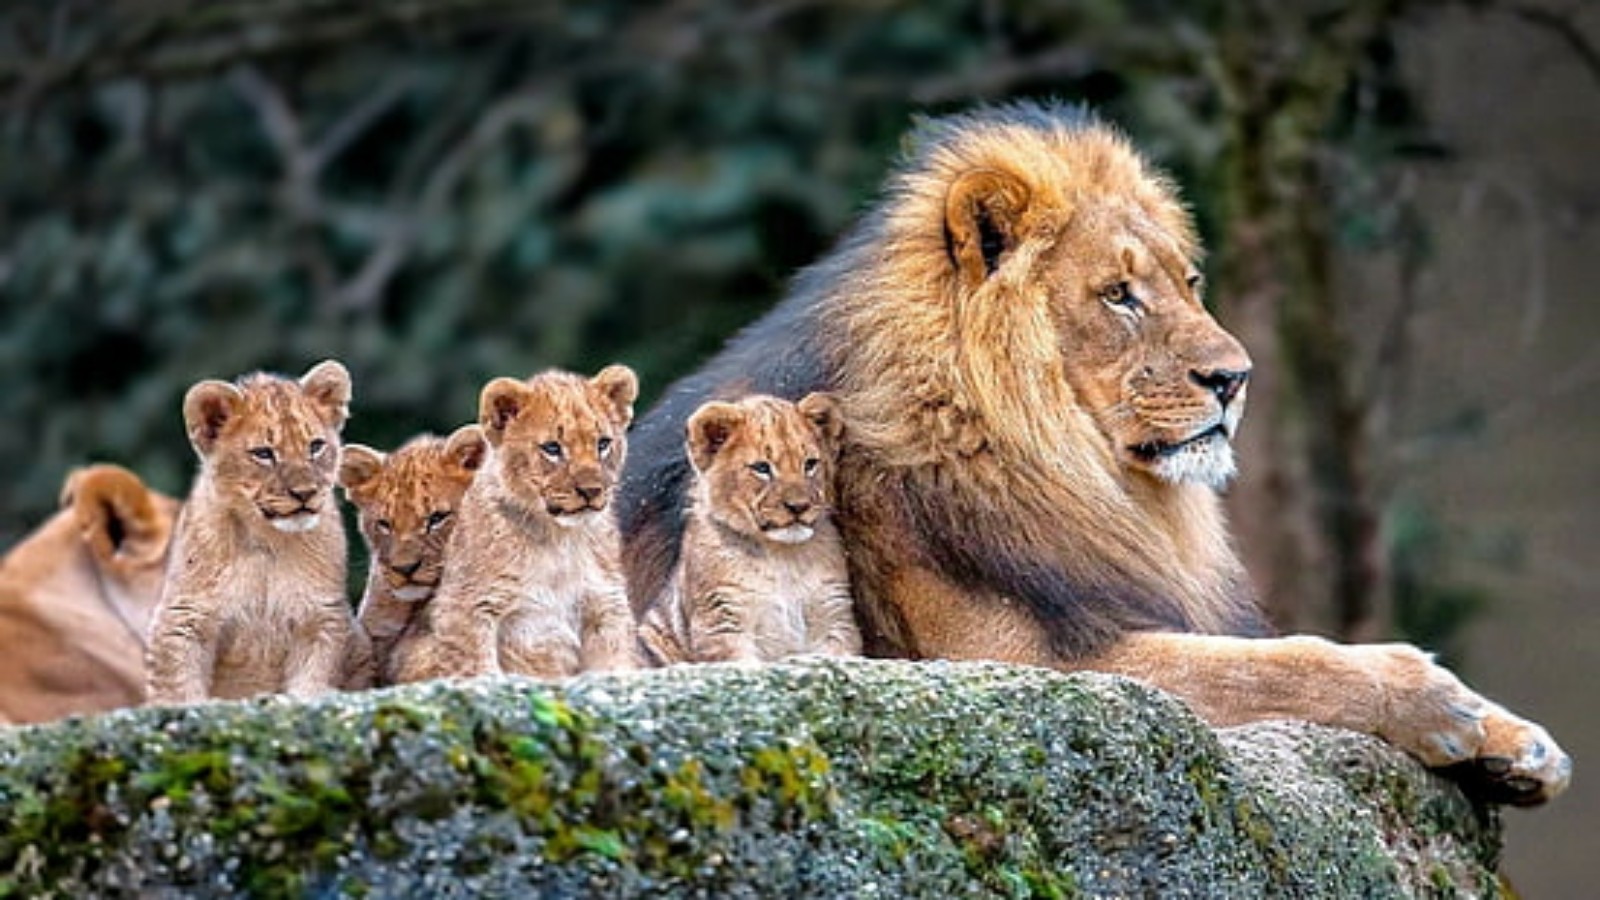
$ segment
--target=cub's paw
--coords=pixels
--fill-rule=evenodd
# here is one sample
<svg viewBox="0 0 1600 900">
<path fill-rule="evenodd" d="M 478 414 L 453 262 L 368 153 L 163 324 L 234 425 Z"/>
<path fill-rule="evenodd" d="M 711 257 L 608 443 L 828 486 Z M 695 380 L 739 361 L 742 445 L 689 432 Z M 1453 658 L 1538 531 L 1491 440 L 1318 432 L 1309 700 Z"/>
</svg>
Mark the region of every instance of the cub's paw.
<svg viewBox="0 0 1600 900">
<path fill-rule="evenodd" d="M 1384 700 L 1377 711 L 1376 733 L 1430 765 L 1458 778 L 1470 792 L 1490 802 L 1528 806 L 1546 802 L 1562 792 L 1570 780 L 1572 762 L 1542 727 L 1514 716 L 1466 687 L 1456 676 L 1434 663 L 1429 655 L 1407 644 L 1361 646 Z"/>
</svg>

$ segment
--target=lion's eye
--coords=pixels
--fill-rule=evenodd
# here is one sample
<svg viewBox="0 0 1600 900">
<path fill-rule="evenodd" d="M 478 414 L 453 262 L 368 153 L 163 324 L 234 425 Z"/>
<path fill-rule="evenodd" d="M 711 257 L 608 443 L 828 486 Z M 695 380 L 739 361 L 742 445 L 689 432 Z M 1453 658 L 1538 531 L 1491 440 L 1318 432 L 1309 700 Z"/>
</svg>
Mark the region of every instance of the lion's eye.
<svg viewBox="0 0 1600 900">
<path fill-rule="evenodd" d="M 1187 276 L 1186 281 L 1187 286 L 1192 290 L 1198 290 L 1203 282 L 1203 277 L 1198 273 L 1194 273 Z"/>
<path fill-rule="evenodd" d="M 608 454 L 613 444 L 612 438 L 606 437 L 600 437 L 597 442 L 597 451 L 603 456 Z"/>
<path fill-rule="evenodd" d="M 432 532 L 444 524 L 449 518 L 452 512 L 441 510 L 432 512 L 426 520 L 426 527 L 427 531 Z"/>
<path fill-rule="evenodd" d="M 316 459 L 321 457 L 326 449 L 327 445 L 326 441 L 321 439 L 314 439 L 309 446 L 309 451 L 311 458 Z"/>
<path fill-rule="evenodd" d="M 269 447 L 258 447 L 248 450 L 249 454 L 256 460 L 264 464 L 272 464 L 275 460 L 275 452 Z"/>
<path fill-rule="evenodd" d="M 1104 287 L 1100 293 L 1100 299 L 1108 305 L 1131 308 L 1138 306 L 1138 300 L 1127 281 L 1120 281 Z"/>
<path fill-rule="evenodd" d="M 393 529 L 391 522 L 385 519 L 380 519 L 375 524 L 375 528 L 378 533 L 385 535 L 391 534 Z"/>
<path fill-rule="evenodd" d="M 766 480 L 771 478 L 773 474 L 773 470 L 769 462 L 763 460 L 749 464 L 748 468 L 759 478 Z"/>
<path fill-rule="evenodd" d="M 562 456 L 562 447 L 560 443 L 555 441 L 548 441 L 539 446 L 540 451 L 548 458 L 552 460 L 559 460 Z"/>
<path fill-rule="evenodd" d="M 815 474 L 820 464 L 820 460 L 816 458 L 809 458 L 804 461 L 804 473 L 809 476 Z"/>
</svg>

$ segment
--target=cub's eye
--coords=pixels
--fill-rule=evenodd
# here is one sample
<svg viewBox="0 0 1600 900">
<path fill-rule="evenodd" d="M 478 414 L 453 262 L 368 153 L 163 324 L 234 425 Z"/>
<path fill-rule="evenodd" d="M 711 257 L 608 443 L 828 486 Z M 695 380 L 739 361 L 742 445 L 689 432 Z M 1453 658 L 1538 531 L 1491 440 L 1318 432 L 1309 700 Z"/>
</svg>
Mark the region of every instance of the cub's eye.
<svg viewBox="0 0 1600 900">
<path fill-rule="evenodd" d="M 562 448 L 560 443 L 555 441 L 548 441 L 539 446 L 540 451 L 547 457 L 552 460 L 559 460 L 562 455 Z"/>
<path fill-rule="evenodd" d="M 606 437 L 600 437 L 597 442 L 597 451 L 603 456 L 608 454 L 613 444 L 612 438 Z"/>
<path fill-rule="evenodd" d="M 804 473 L 809 476 L 815 474 L 820 464 L 820 460 L 816 458 L 807 458 L 804 462 Z"/>
<path fill-rule="evenodd" d="M 1187 276 L 1186 281 L 1187 286 L 1192 290 L 1198 290 L 1203 282 L 1203 276 L 1198 273 L 1194 273 Z"/>
<path fill-rule="evenodd" d="M 749 464 L 748 468 L 759 478 L 763 480 L 770 479 L 773 474 L 773 470 L 769 462 L 763 460 Z"/>
<path fill-rule="evenodd" d="M 433 511 L 426 520 L 426 529 L 430 532 L 434 531 L 442 525 L 450 518 L 451 511 Z"/>
<path fill-rule="evenodd" d="M 1107 304 L 1113 306 L 1131 308 L 1137 307 L 1138 299 L 1133 293 L 1130 285 L 1125 281 L 1119 281 L 1103 288 L 1100 293 L 1100 299 Z"/>
<path fill-rule="evenodd" d="M 249 454 L 257 461 L 266 464 L 272 464 L 275 460 L 275 452 L 269 447 L 258 447 L 248 450 Z"/>
<path fill-rule="evenodd" d="M 386 535 L 391 534 L 393 529 L 391 522 L 385 519 L 380 519 L 375 524 L 375 528 L 378 533 Z"/>
<path fill-rule="evenodd" d="M 309 451 L 311 458 L 315 459 L 321 457 L 326 449 L 327 445 L 325 440 L 319 439 L 314 439 L 309 446 Z"/>
</svg>

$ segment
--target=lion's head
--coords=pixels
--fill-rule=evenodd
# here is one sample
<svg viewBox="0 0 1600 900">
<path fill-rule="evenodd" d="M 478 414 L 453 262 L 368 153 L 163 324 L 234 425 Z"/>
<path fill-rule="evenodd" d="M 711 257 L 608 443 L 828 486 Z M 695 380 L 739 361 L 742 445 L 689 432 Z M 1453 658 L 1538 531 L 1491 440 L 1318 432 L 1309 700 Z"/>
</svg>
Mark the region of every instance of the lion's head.
<svg viewBox="0 0 1600 900">
<path fill-rule="evenodd" d="M 263 520 L 278 531 L 292 533 L 315 529 L 323 513 L 333 510 L 332 489 L 339 462 L 339 434 L 348 415 L 351 386 L 347 370 L 336 361 L 323 361 L 297 381 L 268 374 L 249 375 L 235 384 L 211 379 L 194 385 L 184 398 L 183 413 L 190 440 L 202 460 L 218 500 L 249 521 Z"/>
<path fill-rule="evenodd" d="M 487 441 L 480 426 L 470 425 L 456 430 L 447 438 L 420 436 L 388 455 L 359 444 L 344 446 L 338 480 L 358 512 L 360 529 L 373 556 L 373 567 L 398 600 L 421 601 L 431 597 L 441 578 L 446 546 L 454 529 L 456 509 L 489 451 Z"/>
<path fill-rule="evenodd" d="M 1038 129 L 1002 125 L 969 135 L 967 151 L 980 154 L 981 163 L 952 172 L 945 200 L 945 229 L 956 280 L 956 321 L 967 346 L 982 346 L 989 357 L 973 373 L 974 393 L 980 397 L 999 380 L 991 369 L 994 359 L 1013 370 L 1005 379 L 1059 377 L 1069 386 L 1074 404 L 1091 418 L 1119 463 L 1169 483 L 1194 482 L 1220 488 L 1236 473 L 1230 442 L 1239 425 L 1251 363 L 1241 344 L 1219 326 L 1203 306 L 1197 244 L 1188 216 L 1168 183 L 1109 129 L 1057 130 L 1055 146 Z M 1004 145 L 1004 152 L 982 159 L 983 146 L 990 140 Z"/>
<path fill-rule="evenodd" d="M 833 478 L 842 426 L 834 400 L 826 394 L 812 393 L 794 403 L 763 395 L 749 396 L 735 403 L 711 402 L 702 405 L 687 422 L 687 449 L 700 481 L 704 514 L 737 532 L 787 545 L 810 540 L 819 519 L 830 512 L 833 502 Z"/>
<path fill-rule="evenodd" d="M 480 395 L 480 422 L 494 453 L 498 479 L 503 487 L 525 508 L 545 513 L 562 525 L 572 525 L 586 515 L 604 510 L 609 503 L 626 455 L 625 431 L 632 420 L 638 386 L 635 374 L 627 366 L 610 365 L 589 380 L 567 372 L 549 371 L 524 381 L 501 377 L 487 384 Z"/>
</svg>

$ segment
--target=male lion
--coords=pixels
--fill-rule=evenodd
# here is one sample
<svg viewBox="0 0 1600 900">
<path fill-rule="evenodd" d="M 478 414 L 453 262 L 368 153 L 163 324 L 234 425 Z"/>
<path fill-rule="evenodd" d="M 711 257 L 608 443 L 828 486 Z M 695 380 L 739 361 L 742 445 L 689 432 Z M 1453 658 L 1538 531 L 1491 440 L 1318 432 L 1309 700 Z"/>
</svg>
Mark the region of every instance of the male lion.
<svg viewBox="0 0 1600 900">
<path fill-rule="evenodd" d="M 144 634 L 159 594 L 178 502 L 147 487 L 135 474 L 119 466 L 102 464 L 75 471 L 66 478 L 61 493 L 61 510 L 10 550 L 0 562 L 0 722 L 43 722 L 66 716 L 137 705 L 144 699 Z"/>
<path fill-rule="evenodd" d="M 1019 104 L 924 123 L 881 201 L 824 260 L 800 274 L 787 300 L 746 331 L 639 423 L 620 501 L 633 597 L 655 596 L 675 564 L 689 471 L 680 440 L 687 415 L 706 400 L 760 391 L 791 399 L 822 389 L 838 397 L 847 427 L 839 470 L 839 512 L 868 653 L 909 658 L 978 658 L 1125 674 L 1174 692 L 1215 725 L 1290 716 L 1380 735 L 1435 767 L 1465 762 L 1487 798 L 1519 804 L 1543 803 L 1567 786 L 1571 762 L 1543 730 L 1480 697 L 1417 649 L 1404 645 L 1346 646 L 1311 637 L 1269 638 L 1228 537 L 1216 493 L 1235 471 L 1230 446 L 1242 410 L 1251 361 L 1237 341 L 1214 322 L 1201 304 L 1197 235 L 1172 185 L 1114 132 L 1071 106 Z"/>
</svg>

